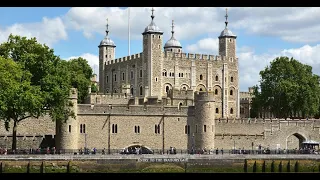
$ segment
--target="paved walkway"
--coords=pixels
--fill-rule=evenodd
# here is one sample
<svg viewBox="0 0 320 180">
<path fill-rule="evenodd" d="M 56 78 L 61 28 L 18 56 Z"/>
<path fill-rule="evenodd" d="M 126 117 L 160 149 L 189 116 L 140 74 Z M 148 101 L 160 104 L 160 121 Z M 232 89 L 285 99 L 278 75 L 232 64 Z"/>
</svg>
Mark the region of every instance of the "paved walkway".
<svg viewBox="0 0 320 180">
<path fill-rule="evenodd" d="M 310 154 L 286 154 L 268 155 L 264 154 L 258 155 L 234 154 L 214 155 L 191 155 L 187 154 L 165 155 L 118 155 L 120 154 L 114 155 L 103 155 L 97 154 L 99 155 L 0 155 L 0 160 L 94 160 L 115 159 L 113 160 L 122 159 L 145 160 L 150 159 L 148 160 L 159 159 L 183 159 L 183 161 L 191 159 L 231 159 L 270 159 L 320 159 L 320 155 Z"/>
</svg>

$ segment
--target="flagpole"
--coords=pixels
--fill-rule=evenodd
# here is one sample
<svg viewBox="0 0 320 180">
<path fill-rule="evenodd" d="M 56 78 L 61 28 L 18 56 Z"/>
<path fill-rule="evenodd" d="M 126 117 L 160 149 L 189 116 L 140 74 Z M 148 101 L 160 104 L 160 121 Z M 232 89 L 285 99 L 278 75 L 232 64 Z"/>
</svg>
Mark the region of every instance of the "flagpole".
<svg viewBox="0 0 320 180">
<path fill-rule="evenodd" d="M 130 57 L 130 7 L 128 7 L 128 54 Z"/>
</svg>

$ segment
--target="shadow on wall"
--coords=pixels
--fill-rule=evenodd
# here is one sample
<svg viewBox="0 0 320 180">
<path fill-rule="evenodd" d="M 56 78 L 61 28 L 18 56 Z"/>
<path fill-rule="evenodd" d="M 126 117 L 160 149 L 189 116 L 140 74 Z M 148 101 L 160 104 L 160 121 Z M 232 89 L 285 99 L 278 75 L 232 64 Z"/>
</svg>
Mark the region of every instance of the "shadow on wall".
<svg viewBox="0 0 320 180">
<path fill-rule="evenodd" d="M 44 148 L 51 147 L 49 148 L 55 147 L 55 138 L 52 138 L 52 135 L 45 135 L 45 136 L 41 142 L 40 144 L 40 148 Z"/>
</svg>

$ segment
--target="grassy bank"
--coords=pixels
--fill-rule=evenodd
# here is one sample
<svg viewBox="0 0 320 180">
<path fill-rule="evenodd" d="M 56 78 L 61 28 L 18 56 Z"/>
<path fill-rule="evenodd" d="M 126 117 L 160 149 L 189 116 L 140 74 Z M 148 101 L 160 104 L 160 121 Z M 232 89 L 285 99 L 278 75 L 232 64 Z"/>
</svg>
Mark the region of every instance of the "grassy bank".
<svg viewBox="0 0 320 180">
<path fill-rule="evenodd" d="M 162 163 L 131 161 L 114 163 L 116 162 L 105 162 L 103 163 L 95 161 L 18 161 L 2 161 L 2 170 L 0 173 L 221 173 L 228 172 L 241 173 L 247 171 L 248 173 L 275 172 L 319 172 L 320 164 L 317 160 L 247 160 L 247 164 L 245 169 L 245 161 L 241 162 L 235 162 L 220 164 L 216 162 L 204 163 L 189 162 L 183 163 Z"/>
</svg>

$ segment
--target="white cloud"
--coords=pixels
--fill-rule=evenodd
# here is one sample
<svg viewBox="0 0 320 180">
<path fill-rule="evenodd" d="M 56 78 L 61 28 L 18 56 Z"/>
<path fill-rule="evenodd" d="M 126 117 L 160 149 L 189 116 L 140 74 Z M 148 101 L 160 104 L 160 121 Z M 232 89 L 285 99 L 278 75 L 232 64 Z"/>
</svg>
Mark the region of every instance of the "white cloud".
<svg viewBox="0 0 320 180">
<path fill-rule="evenodd" d="M 241 91 L 247 91 L 249 86 L 250 87 L 257 84 L 260 78 L 259 72 L 265 68 L 273 60 L 277 57 L 281 56 L 285 56 L 292 57 L 304 64 L 307 64 L 313 67 L 313 73 L 320 75 L 320 62 L 318 58 L 320 57 L 320 44 L 314 46 L 305 45 L 299 48 L 293 49 L 286 49 L 273 53 L 256 54 L 253 48 L 245 46 L 238 48 L 237 55 L 239 59 L 239 66 L 240 88 Z M 207 54 L 217 54 L 217 48 L 211 48 L 219 45 L 218 44 L 216 39 L 207 39 L 209 38 L 200 40 L 195 44 L 188 46 L 190 51 L 195 50 L 195 51 Z M 207 41 L 209 43 L 203 43 Z"/>
<path fill-rule="evenodd" d="M 59 41 L 60 40 L 66 40 L 68 35 L 67 34 L 63 21 L 58 17 L 50 19 L 51 18 L 43 17 L 42 22 L 33 23 L 19 24 L 17 23 L 7 27 L 1 28 L 0 26 L 0 42 L 2 42 L 6 41 L 8 37 L 11 33 L 15 35 L 25 36 L 29 38 L 36 37 L 37 39 L 40 43 L 44 43 L 50 46 Z"/>
<path fill-rule="evenodd" d="M 93 73 L 97 74 L 98 77 L 99 75 L 99 57 L 96 55 L 88 53 L 85 53 L 79 56 L 74 56 L 66 58 L 65 58 L 66 60 L 75 59 L 79 57 L 81 57 L 87 60 L 89 65 L 90 65 L 93 70 Z"/>
<path fill-rule="evenodd" d="M 154 21 L 164 33 L 167 40 L 171 34 L 171 23 L 173 19 L 175 22 L 175 35 L 177 39 L 189 39 L 202 34 L 221 32 L 224 26 L 223 19 L 224 14 L 223 13 L 218 16 L 218 8 L 205 8 L 199 7 L 177 8 L 168 8 L 156 7 L 154 13 L 155 17 Z M 101 7 L 97 8 L 93 7 L 84 8 L 74 7 L 76 8 L 71 8 L 65 16 L 64 19 L 69 28 L 80 30 L 88 37 L 88 34 L 97 33 L 104 34 L 106 26 L 106 18 L 109 18 L 109 28 L 111 36 L 121 38 L 123 39 L 128 38 L 128 10 L 115 7 L 105 8 Z M 130 7 L 130 15 L 131 39 L 141 39 L 141 34 L 151 21 L 151 8 L 145 8 Z M 218 19 L 220 20 L 218 25 Z"/>
<path fill-rule="evenodd" d="M 248 33 L 266 36 L 273 36 L 282 38 L 284 40 L 292 42 L 304 42 L 304 43 L 320 41 L 320 23 L 318 20 L 320 17 L 320 8 L 316 7 L 288 7 L 276 8 L 266 7 L 260 8 L 256 7 L 252 8 L 237 8 L 231 7 L 229 10 L 229 27 L 235 33 L 241 29 Z M 181 8 L 175 7 L 167 8 L 157 7 L 155 10 L 155 17 L 154 21 L 165 34 L 165 39 L 169 39 L 171 28 L 171 20 L 175 19 L 175 35 L 178 40 L 188 39 L 192 39 L 202 35 L 206 35 L 211 34 L 215 36 L 223 30 L 225 18 L 225 8 L 207 7 L 187 7 Z M 102 7 L 87 7 L 74 7 L 69 10 L 64 19 L 69 28 L 83 31 L 85 37 L 91 37 L 95 33 L 104 34 L 107 17 L 109 19 L 110 31 L 111 36 L 124 39 L 128 37 L 128 10 L 115 7 L 106 8 Z M 141 39 L 141 34 L 146 26 L 150 23 L 151 8 L 145 8 L 132 7 L 130 11 L 131 19 L 131 37 L 134 39 Z"/>
<path fill-rule="evenodd" d="M 218 42 L 219 42 L 218 38 L 206 38 L 199 40 L 196 44 L 188 45 L 186 48 L 187 52 L 194 53 L 199 53 L 201 54 L 207 52 L 211 52 L 213 54 L 218 54 Z"/>
</svg>

